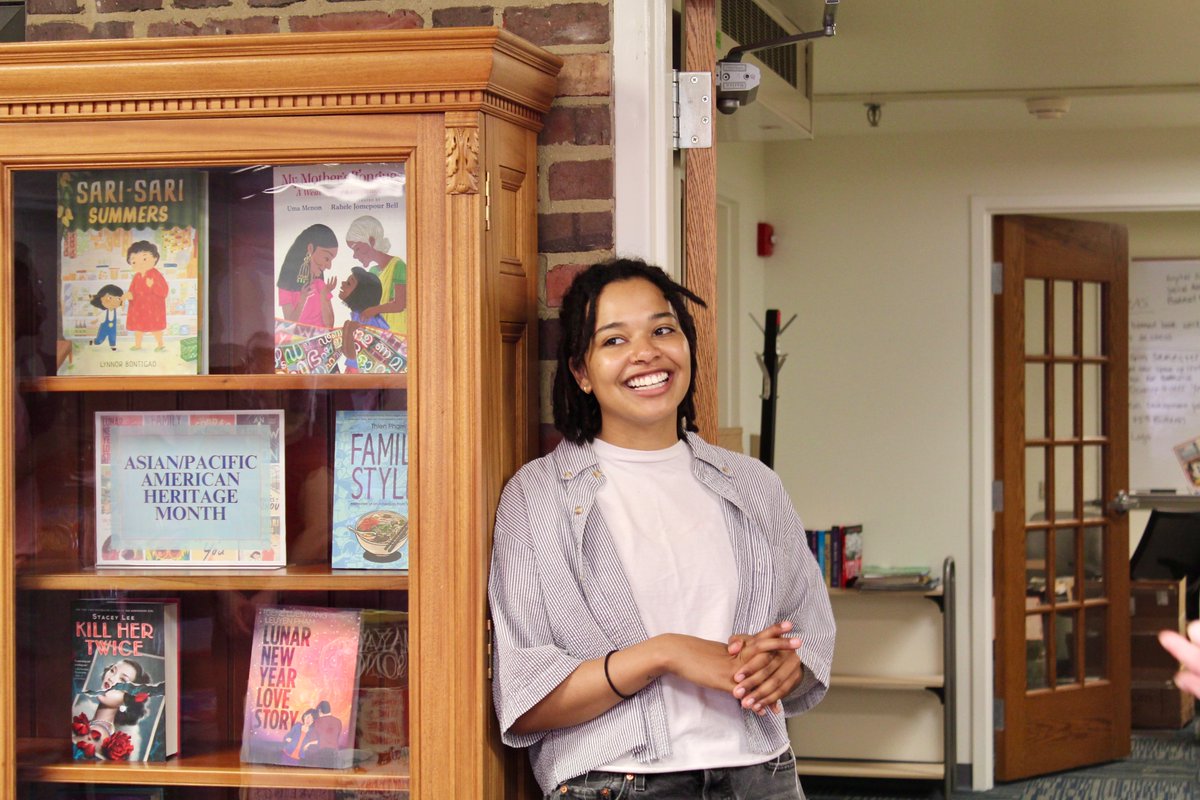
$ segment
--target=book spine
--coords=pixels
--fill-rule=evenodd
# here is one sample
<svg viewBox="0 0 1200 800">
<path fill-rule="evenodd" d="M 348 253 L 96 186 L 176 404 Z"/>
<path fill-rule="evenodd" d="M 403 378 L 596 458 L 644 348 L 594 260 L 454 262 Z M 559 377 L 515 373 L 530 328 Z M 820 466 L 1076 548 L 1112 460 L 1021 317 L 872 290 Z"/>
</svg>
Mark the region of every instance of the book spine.
<svg viewBox="0 0 1200 800">
<path fill-rule="evenodd" d="M 831 575 L 831 586 L 834 588 L 843 588 L 844 584 L 842 579 L 843 573 L 844 528 L 841 526 L 835 526 L 831 532 L 832 536 L 831 549 L 832 554 Z"/>
</svg>

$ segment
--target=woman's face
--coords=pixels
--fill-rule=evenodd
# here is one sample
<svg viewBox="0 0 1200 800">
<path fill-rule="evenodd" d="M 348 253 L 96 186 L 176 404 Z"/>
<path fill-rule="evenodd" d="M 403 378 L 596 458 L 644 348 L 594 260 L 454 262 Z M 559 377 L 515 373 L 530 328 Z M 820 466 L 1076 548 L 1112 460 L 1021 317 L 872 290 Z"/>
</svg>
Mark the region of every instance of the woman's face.
<svg viewBox="0 0 1200 800">
<path fill-rule="evenodd" d="M 318 246 L 310 244 L 307 249 L 311 266 L 314 276 L 321 274 L 330 268 L 332 262 L 338 251 L 336 246 L 328 247 Z"/>
<path fill-rule="evenodd" d="M 348 244 L 351 249 L 354 256 L 360 263 L 363 267 L 368 267 L 374 259 L 374 247 L 373 242 L 367 242 L 347 241 Z"/>
<path fill-rule="evenodd" d="M 678 441 L 677 426 L 678 409 L 690 384 L 690 349 L 673 309 L 661 291 L 646 279 L 636 278 L 608 284 L 596 301 L 596 327 L 583 363 L 572 371 L 581 388 L 594 394 L 601 409 L 600 438 L 611 444 L 632 449 L 663 449 Z"/>
<path fill-rule="evenodd" d="M 111 664 L 106 668 L 102 674 L 102 679 L 101 688 L 107 690 L 119 683 L 132 683 L 136 680 L 137 672 L 133 664 L 127 661 L 119 661 Z"/>
<path fill-rule="evenodd" d="M 139 251 L 130 255 L 128 260 L 130 265 L 136 273 L 144 273 L 156 266 L 157 262 L 157 258 L 149 251 Z"/>
</svg>

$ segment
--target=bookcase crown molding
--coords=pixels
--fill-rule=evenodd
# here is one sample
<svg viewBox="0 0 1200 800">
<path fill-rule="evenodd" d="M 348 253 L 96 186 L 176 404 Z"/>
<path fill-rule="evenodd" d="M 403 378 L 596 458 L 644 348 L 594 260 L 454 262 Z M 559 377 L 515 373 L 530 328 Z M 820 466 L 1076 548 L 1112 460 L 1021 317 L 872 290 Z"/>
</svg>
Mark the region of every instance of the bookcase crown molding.
<svg viewBox="0 0 1200 800">
<path fill-rule="evenodd" d="M 56 120 L 338 113 L 426 110 L 432 112 L 484 110 L 535 130 L 552 102 L 561 60 L 496 27 L 456 29 L 285 34 L 14 44 L 0 49 L 0 120 Z M 252 68 L 269 54 L 270 70 Z"/>
</svg>

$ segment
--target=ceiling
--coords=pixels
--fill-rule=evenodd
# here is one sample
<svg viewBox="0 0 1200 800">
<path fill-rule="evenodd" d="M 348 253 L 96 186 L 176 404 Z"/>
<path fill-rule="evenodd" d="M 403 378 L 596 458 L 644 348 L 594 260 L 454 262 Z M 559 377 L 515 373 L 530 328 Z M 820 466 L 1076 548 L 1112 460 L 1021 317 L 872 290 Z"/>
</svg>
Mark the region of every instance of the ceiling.
<svg viewBox="0 0 1200 800">
<path fill-rule="evenodd" d="M 841 0 L 837 7 L 837 36 L 813 42 L 814 135 L 869 134 L 865 103 L 881 103 L 880 131 L 1071 129 L 1200 126 L 1200 0 L 856 0 Z M 818 28 L 824 6 L 823 0 L 766 0 L 805 31 Z M 1062 95 L 1070 100 L 1070 112 L 1058 119 L 1037 119 L 1026 110 L 1026 98 Z"/>
</svg>

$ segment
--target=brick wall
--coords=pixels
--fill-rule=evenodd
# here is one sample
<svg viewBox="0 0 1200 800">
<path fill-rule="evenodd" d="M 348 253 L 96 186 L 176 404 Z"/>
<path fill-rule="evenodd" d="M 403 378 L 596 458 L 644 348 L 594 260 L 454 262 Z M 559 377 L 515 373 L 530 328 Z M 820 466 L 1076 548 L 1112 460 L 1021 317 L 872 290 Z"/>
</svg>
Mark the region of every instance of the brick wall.
<svg viewBox="0 0 1200 800">
<path fill-rule="evenodd" d="M 426 0 L 395 9 L 396 3 L 377 0 L 25 0 L 28 41 L 349 30 L 422 28 L 499 25 L 565 58 L 556 97 L 539 140 L 539 204 L 542 436 L 543 451 L 550 449 L 558 439 L 552 428 L 549 402 L 557 337 L 555 320 L 563 292 L 579 269 L 613 255 L 613 192 L 611 16 L 609 0 L 544 2 L 529 0 L 485 6 L 464 6 Z"/>
</svg>

